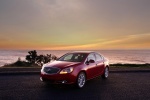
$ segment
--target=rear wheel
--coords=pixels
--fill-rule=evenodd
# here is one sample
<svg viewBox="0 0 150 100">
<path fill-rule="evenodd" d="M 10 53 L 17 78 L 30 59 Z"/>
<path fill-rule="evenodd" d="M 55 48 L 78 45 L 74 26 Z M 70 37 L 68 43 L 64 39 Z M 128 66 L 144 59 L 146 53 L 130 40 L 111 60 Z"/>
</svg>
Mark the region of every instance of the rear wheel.
<svg viewBox="0 0 150 100">
<path fill-rule="evenodd" d="M 86 76 L 84 72 L 80 72 L 77 78 L 77 83 L 76 83 L 78 88 L 83 88 L 85 84 L 86 80 Z"/>
<path fill-rule="evenodd" d="M 106 67 L 102 76 L 103 79 L 107 79 L 109 75 L 109 69 L 110 68 Z"/>
</svg>

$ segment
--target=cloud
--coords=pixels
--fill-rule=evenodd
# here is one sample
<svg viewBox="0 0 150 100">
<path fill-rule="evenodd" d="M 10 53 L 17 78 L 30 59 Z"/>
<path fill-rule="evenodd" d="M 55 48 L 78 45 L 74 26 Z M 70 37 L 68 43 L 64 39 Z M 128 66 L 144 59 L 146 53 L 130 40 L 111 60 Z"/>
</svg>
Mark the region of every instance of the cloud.
<svg viewBox="0 0 150 100">
<path fill-rule="evenodd" d="M 147 34 L 143 34 L 131 35 L 125 36 L 121 38 L 117 38 L 112 40 L 108 40 L 101 43 L 99 44 L 102 46 L 107 47 L 105 48 L 109 48 L 112 49 L 110 48 L 121 49 L 128 49 L 126 48 L 131 49 L 136 49 L 140 48 L 138 49 L 142 48 L 141 49 L 143 48 L 150 49 L 150 33 L 145 33 Z"/>
<path fill-rule="evenodd" d="M 49 50 L 94 50 L 94 48 L 98 45 L 96 44 L 86 44 L 84 45 L 71 45 L 69 46 L 65 45 L 56 47 L 58 46 L 56 46 L 49 48 L 44 48 L 42 49 Z"/>
<path fill-rule="evenodd" d="M 0 39 L 7 38 L 5 37 L 9 36 L 8 40 L 12 42 L 1 42 L 1 45 L 5 45 L 9 46 L 13 43 L 16 47 L 21 48 L 21 44 L 31 48 L 32 47 L 46 48 L 50 46 L 56 48 L 62 48 L 66 47 L 68 49 L 78 48 L 89 49 L 122 48 L 149 48 L 149 37 L 148 33 L 150 32 L 150 19 L 149 21 L 150 16 L 149 7 L 150 9 L 149 3 L 150 1 L 146 0 L 136 0 L 138 1 L 124 0 L 120 1 L 116 0 L 72 0 L 0 0 Z M 21 43 L 16 43 L 19 41 Z M 141 34 L 146 33 L 148 34 Z"/>
<path fill-rule="evenodd" d="M 86 43 L 82 45 L 64 45 L 56 46 L 53 48 L 54 50 L 57 49 L 65 49 L 63 50 L 68 49 L 66 50 L 70 49 L 69 50 L 71 49 L 76 50 L 76 49 L 85 50 L 91 50 L 106 49 L 150 49 L 150 33 L 145 33 L 147 34 L 130 35 L 121 37 L 122 38 L 116 38 L 111 40 L 105 39 L 96 40 L 90 41 L 93 43 L 87 43 L 86 45 Z M 49 48 L 44 48 L 47 49 Z"/>
</svg>

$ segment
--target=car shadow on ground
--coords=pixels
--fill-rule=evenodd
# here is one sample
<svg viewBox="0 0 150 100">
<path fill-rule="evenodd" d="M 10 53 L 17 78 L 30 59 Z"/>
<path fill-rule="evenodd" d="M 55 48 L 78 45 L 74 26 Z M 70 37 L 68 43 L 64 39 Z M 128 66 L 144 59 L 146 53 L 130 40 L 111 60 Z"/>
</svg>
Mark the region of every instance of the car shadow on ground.
<svg viewBox="0 0 150 100">
<path fill-rule="evenodd" d="M 89 90 L 88 91 L 90 90 L 91 92 L 94 91 L 98 91 L 104 88 L 106 88 L 106 86 L 110 83 L 109 79 L 103 79 L 99 77 L 96 78 L 88 81 L 87 81 L 84 87 L 80 89 L 78 88 L 77 88 L 75 84 L 70 85 L 66 85 L 62 84 L 63 85 L 57 85 L 45 83 L 41 83 L 44 85 L 42 85 L 44 90 L 49 91 L 49 92 L 51 91 L 55 92 L 54 91 L 64 92 L 62 93 L 66 92 L 81 91 L 79 92 L 83 91 L 81 92 Z"/>
<path fill-rule="evenodd" d="M 84 87 L 80 89 L 75 86 L 77 85 L 74 84 L 70 85 L 60 84 L 56 84 L 42 83 L 44 87 L 42 87 L 46 89 L 57 90 L 79 90 L 83 89 L 92 88 L 98 85 L 99 84 L 101 86 L 108 84 L 106 83 L 109 82 L 109 79 L 103 79 L 99 77 L 98 77 L 96 78 L 95 78 L 91 80 L 86 81 L 86 83 Z"/>
<path fill-rule="evenodd" d="M 103 80 L 103 79 L 99 77 L 97 78 L 96 78 L 92 80 L 87 81 L 85 87 L 84 87 L 81 89 L 76 88 L 74 85 L 60 85 L 44 84 L 43 82 L 42 88 L 42 92 L 40 92 L 44 94 L 42 95 L 47 95 L 52 99 L 61 99 L 61 97 L 65 98 L 66 99 L 70 99 L 72 100 L 77 99 L 75 100 L 79 99 L 77 100 L 82 99 L 82 100 L 85 99 L 89 99 L 96 98 L 100 99 L 101 97 L 101 93 L 102 95 L 105 91 L 106 95 L 108 93 L 106 93 L 108 89 L 107 90 L 107 85 L 110 84 L 109 79 Z"/>
</svg>

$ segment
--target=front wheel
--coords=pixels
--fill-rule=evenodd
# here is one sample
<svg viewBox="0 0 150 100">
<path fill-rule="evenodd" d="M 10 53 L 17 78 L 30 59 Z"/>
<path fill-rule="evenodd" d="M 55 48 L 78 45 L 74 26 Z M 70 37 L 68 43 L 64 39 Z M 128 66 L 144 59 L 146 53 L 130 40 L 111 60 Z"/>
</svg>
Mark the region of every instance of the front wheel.
<svg viewBox="0 0 150 100">
<path fill-rule="evenodd" d="M 103 79 L 107 79 L 109 75 L 109 69 L 110 68 L 106 67 L 102 76 Z"/>
<path fill-rule="evenodd" d="M 76 83 L 78 88 L 83 88 L 85 84 L 86 80 L 86 76 L 84 72 L 80 72 L 77 78 L 77 83 Z"/>
</svg>

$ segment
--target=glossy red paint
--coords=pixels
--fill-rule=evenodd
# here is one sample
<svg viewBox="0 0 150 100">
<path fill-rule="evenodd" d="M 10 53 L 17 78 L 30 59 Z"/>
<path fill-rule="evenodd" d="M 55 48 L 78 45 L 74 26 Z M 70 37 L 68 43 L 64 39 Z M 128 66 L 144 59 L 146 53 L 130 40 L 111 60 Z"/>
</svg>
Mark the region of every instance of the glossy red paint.
<svg viewBox="0 0 150 100">
<path fill-rule="evenodd" d="M 75 51 L 77 52 L 72 52 L 68 53 L 61 57 L 56 61 L 50 63 L 43 66 L 41 70 L 41 80 L 45 82 L 49 82 L 55 84 L 72 84 L 77 82 L 77 80 L 79 73 L 84 72 L 85 76 L 86 76 L 86 80 L 88 80 L 96 77 L 102 75 L 104 75 L 105 70 L 106 66 L 109 70 L 109 64 L 107 59 L 101 55 L 95 52 L 85 51 Z M 63 70 L 65 69 L 67 70 L 63 71 L 63 74 L 61 74 L 62 70 Z M 91 59 L 91 63 L 90 61 Z M 55 71 L 56 69 L 56 73 Z M 72 60 L 73 59 L 75 60 Z M 69 69 L 66 69 L 67 68 Z"/>
</svg>

